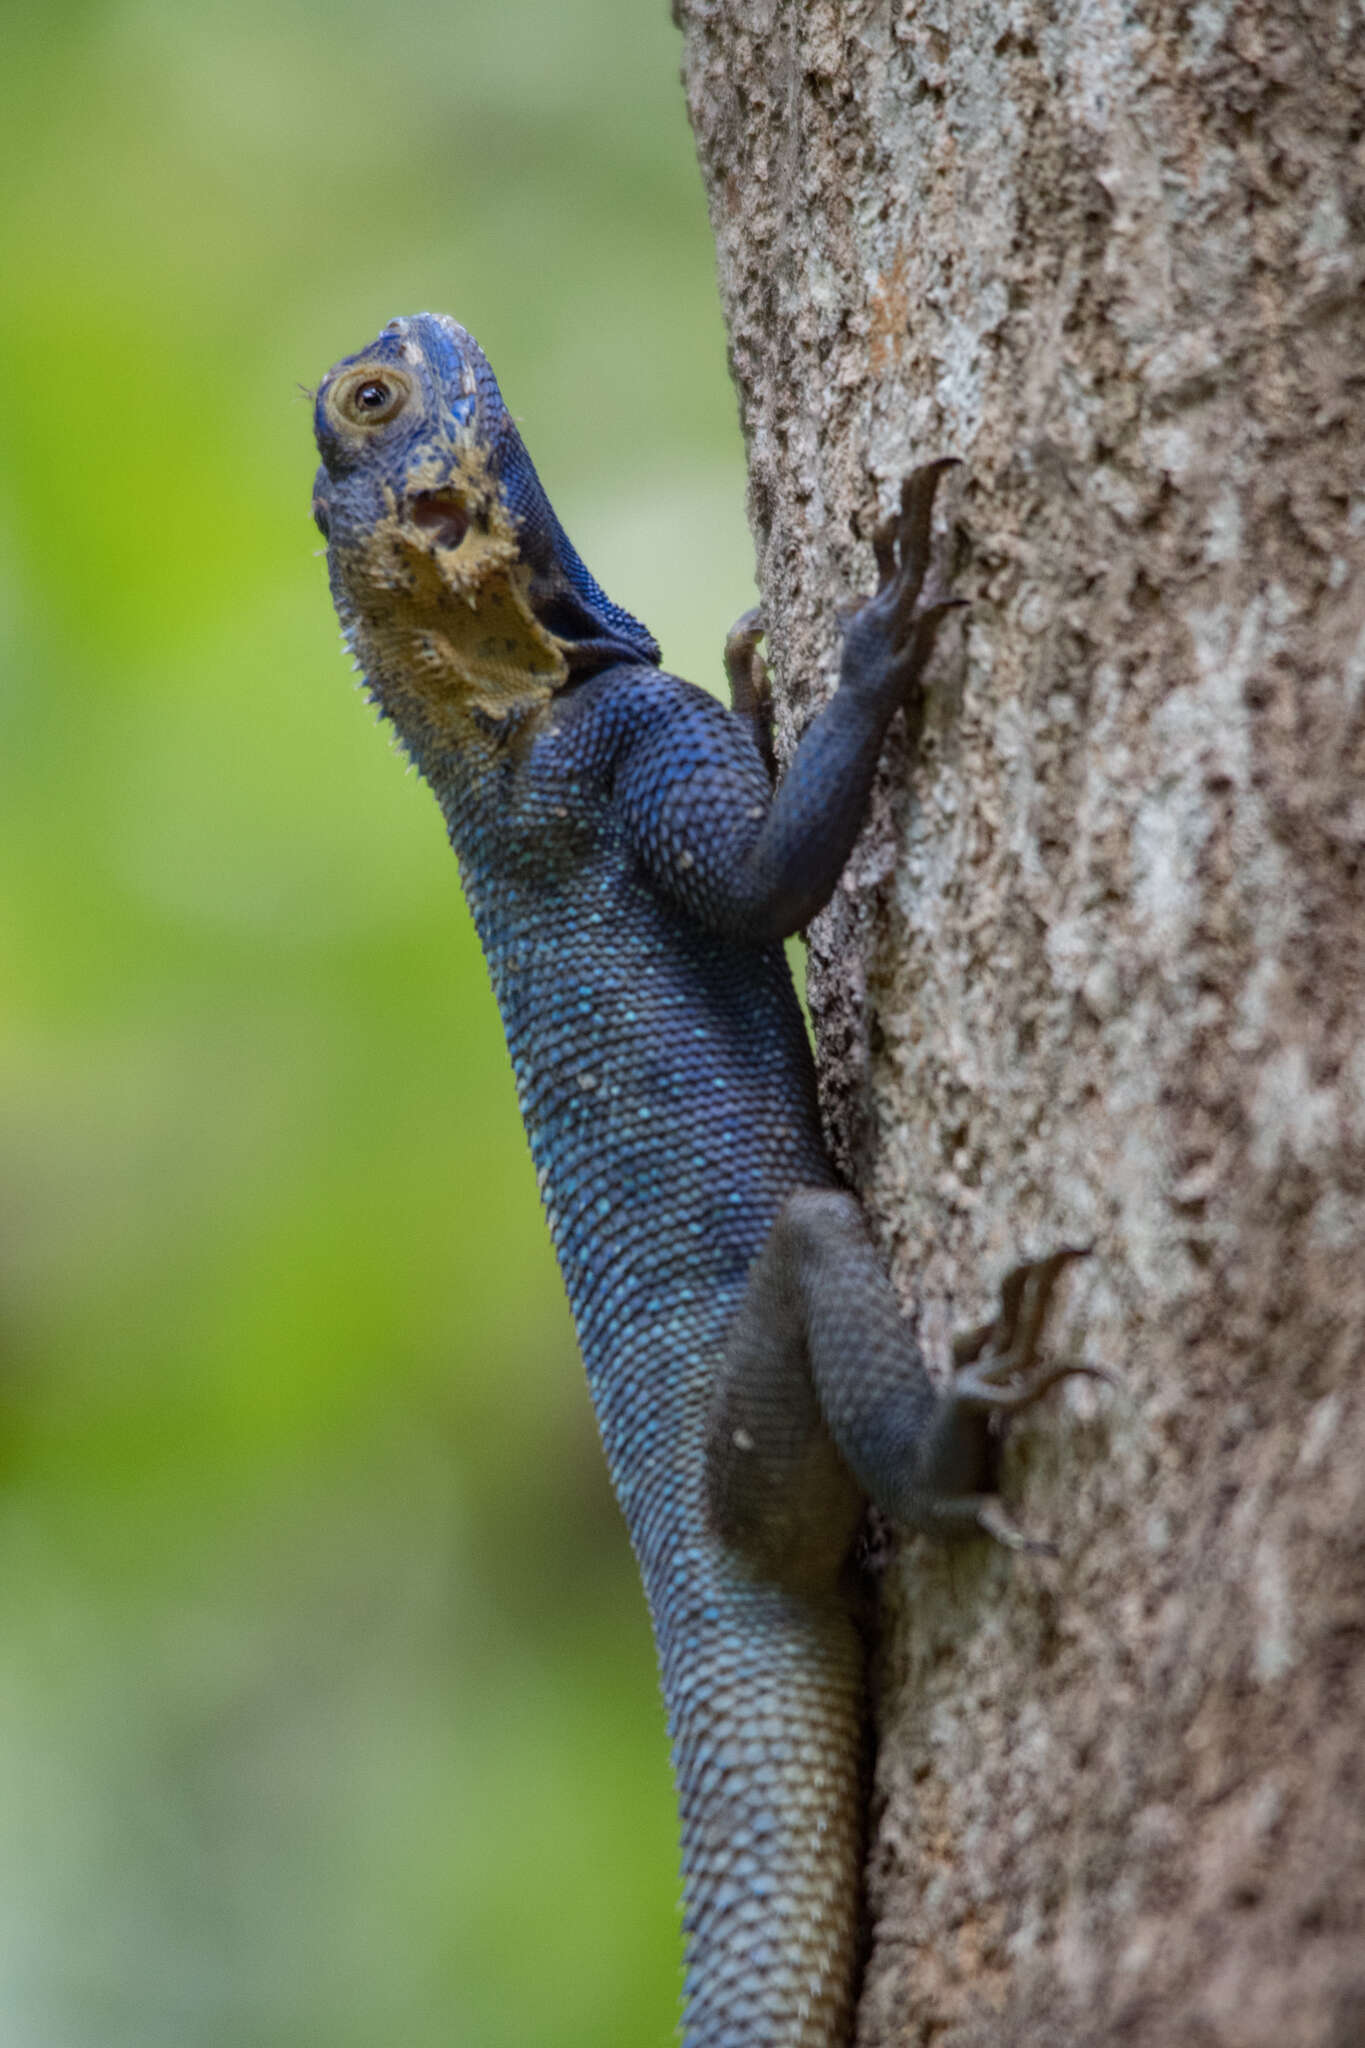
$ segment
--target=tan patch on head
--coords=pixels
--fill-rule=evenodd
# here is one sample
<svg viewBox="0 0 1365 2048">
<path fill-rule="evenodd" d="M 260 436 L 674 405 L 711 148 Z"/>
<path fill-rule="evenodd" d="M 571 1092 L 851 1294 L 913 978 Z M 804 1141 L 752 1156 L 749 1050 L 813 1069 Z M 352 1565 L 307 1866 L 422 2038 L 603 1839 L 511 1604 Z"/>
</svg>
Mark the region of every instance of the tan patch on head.
<svg viewBox="0 0 1365 2048">
<path fill-rule="evenodd" d="M 400 728 L 406 701 L 456 745 L 467 743 L 484 724 L 545 705 L 568 676 L 563 644 L 537 621 L 529 599 L 530 571 L 521 559 L 518 538 L 483 448 L 468 434 L 453 448 L 428 447 L 410 466 L 403 496 L 388 492 L 386 512 L 341 560 L 358 656 Z M 457 523 L 422 524 L 413 513 L 431 493 L 457 505 L 469 523 L 454 545 L 444 542 Z"/>
</svg>

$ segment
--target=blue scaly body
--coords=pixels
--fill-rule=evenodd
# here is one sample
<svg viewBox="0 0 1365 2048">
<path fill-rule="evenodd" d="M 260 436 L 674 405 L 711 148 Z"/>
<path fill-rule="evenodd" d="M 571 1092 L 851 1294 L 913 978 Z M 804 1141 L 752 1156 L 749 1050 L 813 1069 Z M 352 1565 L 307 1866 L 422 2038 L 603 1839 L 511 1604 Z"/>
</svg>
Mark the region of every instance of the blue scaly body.
<svg viewBox="0 0 1365 2048">
<path fill-rule="evenodd" d="M 810 1052 L 780 943 L 827 901 L 860 824 L 887 723 L 914 692 L 947 603 L 922 600 L 937 465 L 914 476 L 877 547 L 882 586 L 847 628 L 839 690 L 805 736 L 775 794 L 750 720 L 662 670 L 649 632 L 603 594 L 560 528 L 477 343 L 452 320 L 427 314 L 390 323 L 376 342 L 329 372 L 315 403 L 321 467 L 313 498 L 339 614 L 373 694 L 441 803 L 500 1006 L 530 1144 L 618 1496 L 639 1561 L 658 1645 L 682 1822 L 686 1953 L 685 2048 L 834 2048 L 849 2041 L 857 1976 L 863 1819 L 863 1654 L 843 1589 L 848 1553 L 869 1498 L 910 1528 L 1009 1535 L 990 1486 L 989 1414 L 1034 1401 L 1065 1369 L 1037 1370 L 1033 1348 L 1060 1257 L 1016 1275 L 1001 1319 L 945 1394 L 935 1393 L 850 1196 L 839 1188 L 823 1148 Z"/>
</svg>

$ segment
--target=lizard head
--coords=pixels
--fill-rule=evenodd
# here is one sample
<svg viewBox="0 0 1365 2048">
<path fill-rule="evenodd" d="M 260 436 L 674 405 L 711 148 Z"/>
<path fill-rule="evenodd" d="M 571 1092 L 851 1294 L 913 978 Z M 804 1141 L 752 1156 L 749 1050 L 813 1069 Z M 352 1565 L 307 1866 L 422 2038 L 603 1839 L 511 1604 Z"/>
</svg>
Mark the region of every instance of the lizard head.
<svg viewBox="0 0 1365 2048">
<path fill-rule="evenodd" d="M 433 742 L 458 744 L 476 726 L 515 721 L 544 704 L 572 677 L 620 662 L 658 662 L 658 646 L 642 625 L 608 598 L 580 560 L 555 516 L 481 348 L 449 317 L 422 314 L 391 321 L 372 344 L 331 369 L 315 396 L 315 432 L 322 463 L 314 484 L 313 514 L 326 540 L 332 594 L 344 629 L 377 700 L 419 758 Z"/>
</svg>

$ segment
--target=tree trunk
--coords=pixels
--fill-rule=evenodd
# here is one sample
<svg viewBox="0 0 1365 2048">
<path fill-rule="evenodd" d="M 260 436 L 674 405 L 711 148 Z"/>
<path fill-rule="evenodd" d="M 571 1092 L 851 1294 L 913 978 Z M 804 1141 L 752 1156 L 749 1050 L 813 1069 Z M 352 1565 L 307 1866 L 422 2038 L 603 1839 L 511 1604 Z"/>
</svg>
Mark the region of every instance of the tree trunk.
<svg viewBox="0 0 1365 2048">
<path fill-rule="evenodd" d="M 1197 6 L 991 0 L 680 0 L 688 94 L 717 236 L 785 745 L 833 683 L 838 607 L 873 583 L 866 533 L 914 462 L 949 452 L 965 462 L 950 508 L 953 576 L 972 609 L 942 637 L 918 760 L 898 741 L 844 887 L 812 936 L 811 988 L 831 1132 L 933 1355 L 946 1361 L 951 1328 L 981 1319 L 1008 1264 L 1066 1242 L 1096 1246 L 1071 1279 L 1056 1341 L 1120 1375 L 1117 1393 L 1075 1383 L 1012 1439 L 1005 1488 L 1027 1528 L 1056 1538 L 1057 1561 L 906 1546 L 887 1576 L 869 1963 L 858 2042 L 873 2044 L 1354 2044 L 1365 2040 L 1365 440 L 1365 24 L 1346 0 L 1208 0 Z"/>
</svg>

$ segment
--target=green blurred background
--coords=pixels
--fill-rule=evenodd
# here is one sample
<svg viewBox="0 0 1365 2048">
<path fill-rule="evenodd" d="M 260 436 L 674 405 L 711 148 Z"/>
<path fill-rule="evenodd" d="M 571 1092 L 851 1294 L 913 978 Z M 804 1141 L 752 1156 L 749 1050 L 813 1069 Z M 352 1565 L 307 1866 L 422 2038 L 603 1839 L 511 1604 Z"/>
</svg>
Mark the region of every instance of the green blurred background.
<svg viewBox="0 0 1365 2048">
<path fill-rule="evenodd" d="M 0 732 L 0 1282 L 0 2038 L 8 2048 L 606 2047 L 668 2042 L 678 1997 L 674 1818 L 648 1632 L 541 1221 L 495 1015 L 435 806 L 377 728 L 341 654 L 308 512 L 313 459 L 304 386 L 399 311 L 451 310 L 484 341 L 566 526 L 606 588 L 654 626 L 671 667 L 714 681 L 725 627 L 753 596 L 741 461 L 704 213 L 665 0 L 501 0 L 494 5 L 143 4 L 4 9 L 5 250 Z"/>
</svg>

